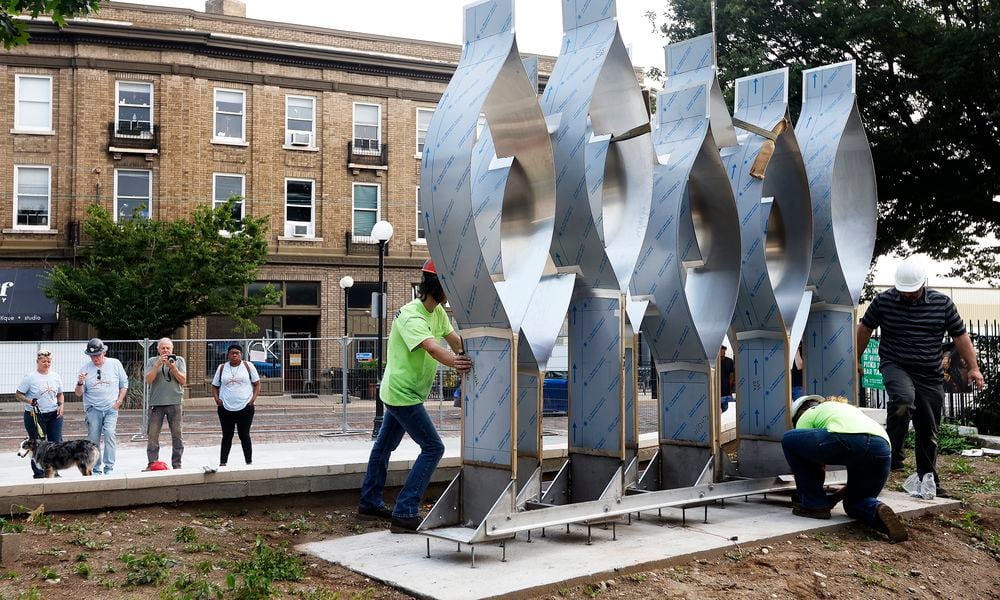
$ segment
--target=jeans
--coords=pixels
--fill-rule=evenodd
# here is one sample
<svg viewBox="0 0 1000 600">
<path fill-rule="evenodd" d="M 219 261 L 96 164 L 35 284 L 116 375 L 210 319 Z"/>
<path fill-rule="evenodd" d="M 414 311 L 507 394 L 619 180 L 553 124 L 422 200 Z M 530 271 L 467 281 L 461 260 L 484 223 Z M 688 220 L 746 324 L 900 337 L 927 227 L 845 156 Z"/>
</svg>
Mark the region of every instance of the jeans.
<svg viewBox="0 0 1000 600">
<path fill-rule="evenodd" d="M 111 407 L 103 408 L 85 407 L 85 420 L 88 432 L 87 436 L 90 441 L 100 446 L 101 435 L 104 435 L 104 448 L 95 465 L 93 471 L 97 473 L 101 472 L 102 460 L 104 465 L 103 471 L 106 475 L 112 472 L 116 457 L 116 428 L 118 417 L 118 411 Z"/>
<path fill-rule="evenodd" d="M 181 468 L 181 459 L 184 448 L 182 438 L 182 405 L 155 405 L 151 407 L 148 427 L 147 460 L 149 464 L 158 461 L 160 445 L 159 440 L 164 418 L 166 418 L 171 436 L 171 445 L 172 449 L 171 462 L 173 469 Z"/>
<path fill-rule="evenodd" d="M 220 465 L 227 465 L 234 433 L 237 430 L 246 464 L 252 464 L 252 444 L 249 431 L 253 420 L 255 409 L 254 405 L 249 404 L 239 411 L 230 411 L 219 405 L 217 410 L 223 434 L 220 451 Z"/>
<path fill-rule="evenodd" d="M 933 473 L 937 483 L 941 481 L 936 471 L 937 437 L 942 415 L 944 399 L 943 380 L 929 380 L 912 377 L 905 369 L 893 364 L 886 364 L 881 370 L 888 395 L 886 425 L 886 430 L 890 437 L 892 449 L 892 464 L 902 465 L 904 458 L 904 443 L 912 418 L 915 434 L 915 456 L 918 476 L 922 478 L 927 473 Z"/>
<path fill-rule="evenodd" d="M 391 453 L 397 448 L 404 434 L 408 434 L 420 446 L 421 451 L 406 479 L 404 486 L 397 497 L 393 510 L 393 517 L 411 518 L 419 516 L 419 505 L 433 473 L 444 452 L 444 446 L 423 404 L 399 407 L 386 405 L 383 422 L 371 452 L 359 502 L 359 508 L 377 508 L 384 505 L 383 492 Z"/>
<path fill-rule="evenodd" d="M 38 413 L 37 417 L 38 421 L 38 426 L 42 429 L 45 439 L 52 442 L 62 442 L 63 417 L 58 416 L 58 410 L 45 413 Z M 24 411 L 24 424 L 29 438 L 34 439 L 38 438 L 38 429 L 35 425 L 35 420 L 32 415 L 32 411 Z M 35 479 L 44 477 L 44 471 L 37 468 L 34 461 L 29 461 Z"/>
<path fill-rule="evenodd" d="M 786 459 L 793 472 L 801 506 L 808 509 L 828 508 L 829 503 L 823 489 L 827 465 L 846 465 L 848 476 L 844 501 L 844 509 L 848 516 L 859 520 L 880 531 L 885 532 L 884 527 L 876 515 L 877 497 L 882 490 L 890 472 L 890 446 L 885 439 L 877 435 L 832 433 L 824 429 L 794 429 L 786 432 L 782 439 L 782 447 Z"/>
</svg>

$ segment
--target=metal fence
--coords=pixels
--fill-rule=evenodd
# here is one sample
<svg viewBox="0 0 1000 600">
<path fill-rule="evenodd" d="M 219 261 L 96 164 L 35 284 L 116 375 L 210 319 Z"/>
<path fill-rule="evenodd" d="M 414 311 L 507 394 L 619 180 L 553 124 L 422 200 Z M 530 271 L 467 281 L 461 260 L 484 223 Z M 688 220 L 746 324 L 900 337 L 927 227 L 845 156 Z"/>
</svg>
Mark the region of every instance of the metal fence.
<svg viewBox="0 0 1000 600">
<path fill-rule="evenodd" d="M 213 410 L 211 381 L 220 365 L 226 361 L 226 349 L 231 344 L 240 344 L 244 359 L 252 363 L 261 377 L 261 410 L 270 405 L 315 416 L 314 423 L 330 427 L 330 435 L 357 434 L 371 431 L 376 410 L 377 378 L 375 355 L 376 341 L 374 336 L 323 338 L 174 339 L 174 353 L 185 358 L 187 369 L 185 392 L 188 406 Z M 13 395 L 17 385 L 27 373 L 34 370 L 36 351 L 43 348 L 53 352 L 52 370 L 62 375 L 67 403 L 78 403 L 82 400 L 73 393 L 72 386 L 81 367 L 90 361 L 84 353 L 86 341 L 48 341 L 44 342 L 0 342 L 0 401 L 16 401 Z M 156 354 L 156 340 L 104 340 L 108 347 L 107 356 L 120 360 L 129 376 L 129 389 L 123 409 L 143 414 L 133 437 L 141 437 L 146 430 L 146 396 L 149 391 L 142 378 L 145 361 Z M 453 432 L 459 430 L 461 411 L 461 377 L 454 370 L 441 366 L 438 370 L 426 406 L 439 430 Z M 652 394 L 648 366 L 638 369 L 638 412 L 640 433 L 655 431 L 658 411 Z M 542 427 L 549 432 L 566 431 L 565 412 L 546 411 Z M 543 387 L 543 395 L 558 387 L 566 373 L 553 372 Z"/>
</svg>

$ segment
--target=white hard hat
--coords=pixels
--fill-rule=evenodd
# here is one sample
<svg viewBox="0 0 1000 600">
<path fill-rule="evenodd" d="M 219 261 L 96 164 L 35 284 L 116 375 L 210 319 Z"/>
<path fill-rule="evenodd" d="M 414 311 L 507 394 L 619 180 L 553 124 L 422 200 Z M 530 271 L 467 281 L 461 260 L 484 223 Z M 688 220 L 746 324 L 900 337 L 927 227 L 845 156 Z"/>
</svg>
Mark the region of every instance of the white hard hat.
<svg viewBox="0 0 1000 600">
<path fill-rule="evenodd" d="M 925 285 L 927 280 L 926 268 L 922 260 L 914 256 L 905 259 L 896 269 L 894 281 L 894 287 L 900 292 L 915 292 Z"/>
<path fill-rule="evenodd" d="M 791 405 L 790 413 L 793 419 L 804 404 L 809 401 L 814 401 L 820 403 L 824 402 L 825 398 L 823 396 L 815 395 L 807 395 L 797 398 Z"/>
</svg>

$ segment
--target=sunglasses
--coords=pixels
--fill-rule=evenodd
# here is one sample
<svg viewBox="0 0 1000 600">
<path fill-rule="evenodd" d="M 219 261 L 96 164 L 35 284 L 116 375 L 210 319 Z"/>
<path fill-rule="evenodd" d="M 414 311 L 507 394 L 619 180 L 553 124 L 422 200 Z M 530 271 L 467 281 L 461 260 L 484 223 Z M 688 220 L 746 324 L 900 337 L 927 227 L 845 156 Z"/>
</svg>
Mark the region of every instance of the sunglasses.
<svg viewBox="0 0 1000 600">
<path fill-rule="evenodd" d="M 96 376 L 97 374 L 96 378 L 98 381 L 101 380 L 101 369 L 98 368 L 97 371 Z"/>
</svg>

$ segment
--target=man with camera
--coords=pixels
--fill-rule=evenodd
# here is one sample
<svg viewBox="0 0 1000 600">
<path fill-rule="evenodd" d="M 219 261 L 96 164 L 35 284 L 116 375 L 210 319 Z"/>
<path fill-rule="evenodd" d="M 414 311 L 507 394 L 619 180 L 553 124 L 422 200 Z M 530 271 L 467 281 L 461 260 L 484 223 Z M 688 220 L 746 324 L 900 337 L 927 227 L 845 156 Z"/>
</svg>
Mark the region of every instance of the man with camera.
<svg viewBox="0 0 1000 600">
<path fill-rule="evenodd" d="M 147 451 L 148 464 L 146 470 L 151 470 L 152 465 L 159 460 L 159 439 L 165 417 L 170 431 L 172 450 L 171 461 L 173 469 L 180 469 L 183 450 L 182 431 L 182 415 L 183 387 L 186 382 L 186 365 L 183 358 L 174 354 L 172 341 L 165 337 L 157 342 L 157 354 L 146 361 L 144 372 L 145 382 L 149 387 L 148 403 L 149 407 L 149 415 Z"/>
</svg>

